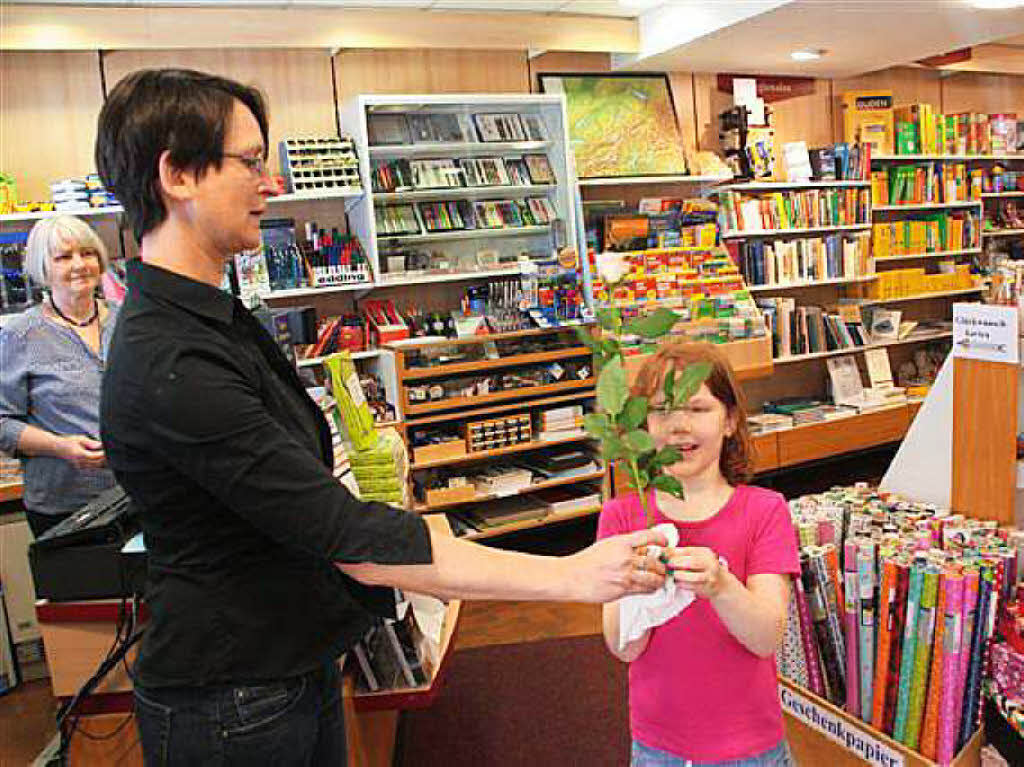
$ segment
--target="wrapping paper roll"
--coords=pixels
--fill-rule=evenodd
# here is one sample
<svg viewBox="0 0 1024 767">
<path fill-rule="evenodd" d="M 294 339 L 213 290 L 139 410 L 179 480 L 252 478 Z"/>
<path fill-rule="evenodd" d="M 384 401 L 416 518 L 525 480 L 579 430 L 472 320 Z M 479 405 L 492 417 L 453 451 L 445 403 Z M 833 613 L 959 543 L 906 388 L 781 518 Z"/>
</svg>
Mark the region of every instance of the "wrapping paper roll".
<svg viewBox="0 0 1024 767">
<path fill-rule="evenodd" d="M 893 732 L 893 738 L 906 744 L 907 732 L 907 725 L 914 674 L 914 663 L 916 655 L 917 626 L 924 576 L 924 566 L 916 563 L 911 567 L 910 580 L 908 592 L 898 693 L 896 715 Z"/>
<path fill-rule="evenodd" d="M 878 638 L 873 681 L 875 693 L 873 697 L 871 723 L 876 729 L 883 730 L 885 701 L 891 650 L 892 646 L 891 635 L 896 619 L 897 606 L 896 601 L 896 588 L 898 576 L 897 565 L 893 559 L 883 562 L 877 622 L 877 632 Z"/>
<path fill-rule="evenodd" d="M 915 655 L 906 733 L 905 744 L 912 749 L 918 749 L 924 712 L 924 705 L 928 687 L 931 662 L 932 642 L 934 636 L 940 572 L 937 567 L 929 566 L 924 570 L 917 628 L 918 630 L 915 646 Z"/>
<path fill-rule="evenodd" d="M 959 668 L 963 637 L 963 605 L 966 580 L 962 574 L 954 574 L 946 576 L 945 587 L 945 596 L 946 600 L 944 620 L 945 624 L 942 650 L 943 660 L 942 672 L 943 678 L 941 700 L 941 719 L 935 759 L 942 765 L 948 765 L 955 756 L 959 725 Z"/>
<path fill-rule="evenodd" d="M 928 677 L 928 688 L 925 700 L 925 709 L 919 749 L 922 754 L 933 760 L 935 759 L 937 747 L 939 713 L 941 706 L 941 695 L 943 680 L 942 670 L 944 659 L 944 639 L 946 620 L 947 581 L 951 571 L 940 574 L 938 596 L 935 614 L 935 624 L 931 666 Z"/>
</svg>

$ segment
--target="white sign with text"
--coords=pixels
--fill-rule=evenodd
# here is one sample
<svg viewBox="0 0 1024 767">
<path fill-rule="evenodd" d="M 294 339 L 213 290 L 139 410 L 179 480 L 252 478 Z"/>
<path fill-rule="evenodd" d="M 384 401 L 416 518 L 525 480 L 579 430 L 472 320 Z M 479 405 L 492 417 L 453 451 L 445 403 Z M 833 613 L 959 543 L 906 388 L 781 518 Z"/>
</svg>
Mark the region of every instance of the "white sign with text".
<svg viewBox="0 0 1024 767">
<path fill-rule="evenodd" d="M 904 767 L 905 763 L 904 756 L 897 750 L 887 745 L 867 731 L 866 724 L 863 728 L 850 724 L 843 718 L 816 703 L 807 697 L 781 684 L 779 689 L 782 708 L 805 724 L 829 738 L 868 763 L 880 767 Z"/>
<path fill-rule="evenodd" d="M 958 303 L 953 306 L 953 353 L 956 357 L 1017 364 L 1019 360 L 1018 333 L 1018 315 L 1016 307 Z"/>
</svg>

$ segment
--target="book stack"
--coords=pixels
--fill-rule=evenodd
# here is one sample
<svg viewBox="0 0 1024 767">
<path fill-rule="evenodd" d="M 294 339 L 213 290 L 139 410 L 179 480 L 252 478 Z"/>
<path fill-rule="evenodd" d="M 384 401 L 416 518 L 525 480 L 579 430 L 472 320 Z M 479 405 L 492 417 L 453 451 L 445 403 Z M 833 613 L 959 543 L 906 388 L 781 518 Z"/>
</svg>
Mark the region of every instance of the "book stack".
<svg viewBox="0 0 1024 767">
<path fill-rule="evenodd" d="M 981 686 L 999 604 L 1015 591 L 1022 569 L 1018 564 L 1024 557 L 1024 532 L 998 528 L 995 523 L 969 519 L 937 508 L 857 486 L 793 500 L 790 507 L 801 550 L 801 577 L 795 580 L 788 636 L 778 657 L 780 673 L 931 759 L 947 765 L 972 736 L 979 723 Z"/>
<path fill-rule="evenodd" d="M 927 163 L 893 165 L 884 170 L 873 172 L 871 177 L 873 205 L 921 204 L 967 201 L 974 197 L 966 164 L 960 163 L 927 162 Z"/>
<path fill-rule="evenodd" d="M 865 231 L 848 235 L 833 234 L 828 236 L 768 241 L 757 239 L 744 241 L 737 244 L 735 258 L 748 285 L 784 285 L 834 279 L 864 277 L 874 273 L 870 232 Z"/>
<path fill-rule="evenodd" d="M 720 193 L 719 222 L 724 232 L 738 232 L 855 225 L 869 222 L 870 189 L 847 187 L 764 193 L 749 193 L 733 190 L 725 190 Z"/>
<path fill-rule="evenodd" d="M 862 323 L 844 320 L 842 314 L 833 314 L 818 306 L 801 306 L 791 297 L 756 298 L 756 303 L 762 313 L 773 343 L 773 357 L 780 358 L 797 355 L 823 352 L 866 346 L 871 340 Z"/>
<path fill-rule="evenodd" d="M 968 264 L 953 265 L 949 272 L 928 273 L 922 268 L 895 269 L 877 273 L 875 280 L 855 287 L 851 292 L 851 297 L 861 297 L 875 300 L 880 299 L 894 299 L 903 297 L 972 289 L 975 284 Z"/>
<path fill-rule="evenodd" d="M 582 432 L 584 414 L 582 405 L 570 405 L 538 412 L 539 427 L 537 437 L 541 440 L 550 440 L 566 438 Z"/>
<path fill-rule="evenodd" d="M 919 215 L 913 219 L 876 223 L 872 228 L 874 255 L 877 259 L 894 256 L 923 254 L 980 247 L 980 221 L 976 212 L 958 211 L 949 213 Z"/>
</svg>

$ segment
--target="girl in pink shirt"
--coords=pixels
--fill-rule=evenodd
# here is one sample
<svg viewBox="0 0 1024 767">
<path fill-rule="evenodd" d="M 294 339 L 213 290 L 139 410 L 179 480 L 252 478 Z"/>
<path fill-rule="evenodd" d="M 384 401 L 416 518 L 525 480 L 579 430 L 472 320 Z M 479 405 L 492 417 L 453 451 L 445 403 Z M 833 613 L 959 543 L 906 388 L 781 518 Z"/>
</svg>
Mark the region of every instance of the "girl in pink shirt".
<svg viewBox="0 0 1024 767">
<path fill-rule="evenodd" d="M 665 556 L 678 584 L 692 590 L 697 599 L 672 619 L 619 648 L 619 603 L 603 606 L 604 637 L 612 654 L 629 665 L 629 698 L 633 767 L 672 767 L 686 765 L 791 766 L 793 762 L 785 742 L 774 656 L 784 634 L 791 575 L 799 573 L 797 544 L 785 501 L 779 493 L 743 484 L 751 476 L 751 447 L 742 398 L 727 360 L 711 344 L 665 344 L 642 368 L 634 385 L 634 394 L 649 397 L 648 426 L 657 446 L 673 445 L 683 457 L 667 469 L 685 488 L 685 501 L 656 490 L 648 497 L 655 524 L 673 522 L 679 533 L 679 545 Z M 712 363 L 712 373 L 685 407 L 666 411 L 662 383 L 669 367 L 679 371 L 699 360 Z M 606 502 L 599 518 L 598 538 L 644 528 L 646 523 L 638 496 L 634 493 Z"/>
</svg>

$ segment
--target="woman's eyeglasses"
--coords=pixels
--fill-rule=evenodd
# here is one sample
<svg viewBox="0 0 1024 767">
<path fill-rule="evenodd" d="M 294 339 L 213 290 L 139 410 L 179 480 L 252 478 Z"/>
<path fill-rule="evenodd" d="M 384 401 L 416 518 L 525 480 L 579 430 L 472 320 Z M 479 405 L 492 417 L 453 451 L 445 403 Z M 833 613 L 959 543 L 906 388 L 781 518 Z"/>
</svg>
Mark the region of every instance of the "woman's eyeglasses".
<svg viewBox="0 0 1024 767">
<path fill-rule="evenodd" d="M 255 156 L 223 152 L 222 157 L 235 159 L 242 163 L 251 173 L 257 176 L 262 177 L 270 175 L 266 158 L 262 156 Z"/>
</svg>

